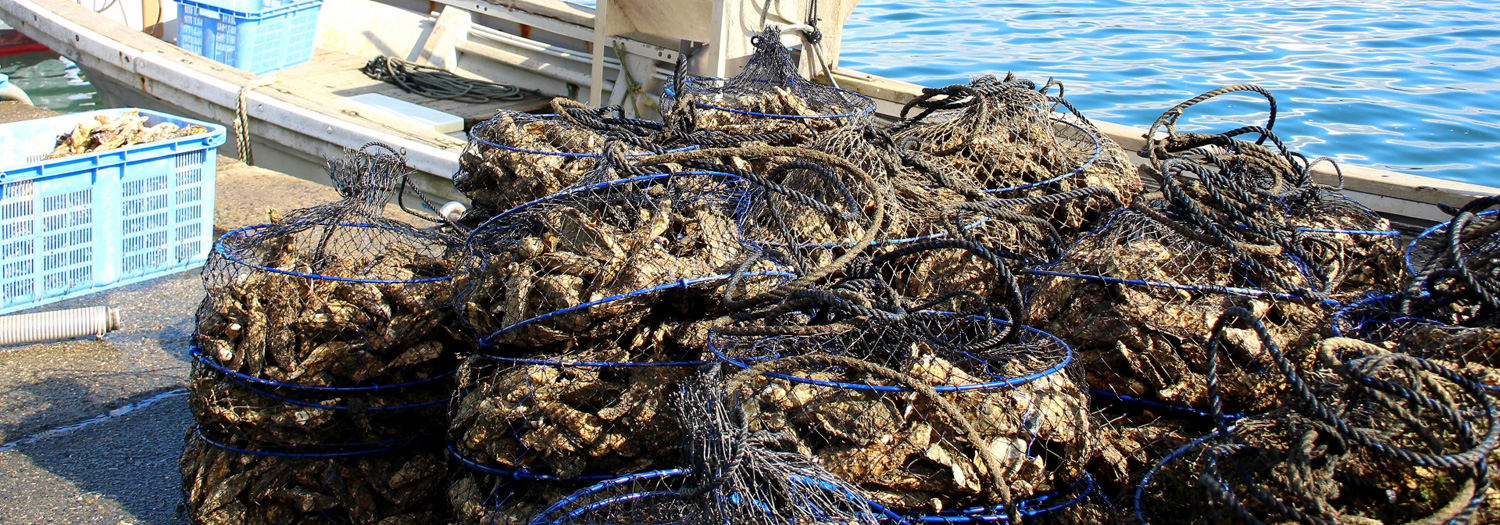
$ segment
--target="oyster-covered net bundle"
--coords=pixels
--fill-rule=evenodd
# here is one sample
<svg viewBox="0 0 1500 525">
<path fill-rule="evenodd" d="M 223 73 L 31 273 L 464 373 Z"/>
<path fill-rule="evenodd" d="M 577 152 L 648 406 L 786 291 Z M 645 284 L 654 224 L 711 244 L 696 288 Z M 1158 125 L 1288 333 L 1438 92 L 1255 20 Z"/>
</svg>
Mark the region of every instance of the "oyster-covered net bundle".
<svg viewBox="0 0 1500 525">
<path fill-rule="evenodd" d="M 1020 499 L 1067 487 L 1082 477 L 1091 425 L 1086 388 L 1065 371 L 1073 356 L 1067 346 L 1047 333 L 985 317 L 932 311 L 909 312 L 901 320 L 857 319 L 826 326 L 749 325 L 727 328 L 711 336 L 709 348 L 724 362 L 763 372 L 737 392 L 749 431 L 789 436 L 778 448 L 814 457 L 839 478 L 862 489 L 881 506 L 906 513 L 971 508 L 1001 509 Z"/>
<path fill-rule="evenodd" d="M 672 410 L 682 429 L 684 468 L 654 470 L 606 480 L 563 497 L 537 515 L 532 523 L 561 524 L 723 524 L 769 525 L 786 523 L 872 525 L 896 516 L 869 501 L 859 489 L 838 479 L 812 458 L 793 451 L 775 450 L 782 436 L 751 430 L 728 394 L 724 381 L 712 367 L 692 376 L 673 392 Z"/>
<path fill-rule="evenodd" d="M 447 304 L 451 302 L 456 240 L 382 216 L 383 209 L 405 176 L 404 160 L 387 150 L 371 147 L 330 163 L 330 173 L 345 199 L 331 204 L 295 211 L 268 224 L 241 228 L 224 235 L 215 246 L 203 273 L 207 295 L 198 312 L 191 405 L 199 425 L 214 435 L 272 446 L 379 441 L 436 422 L 450 386 L 443 382 L 457 365 L 455 355 L 463 344 Z"/>
<path fill-rule="evenodd" d="M 440 447 L 395 448 L 370 454 L 337 449 L 293 454 L 279 454 L 244 450 L 218 442 L 190 430 L 179 467 L 190 521 L 199 525 L 282 524 L 309 524 L 336 523 L 368 525 L 443 523 L 449 513 L 443 496 L 448 480 L 446 465 Z"/>
<path fill-rule="evenodd" d="M 1266 316 L 1276 343 L 1289 348 L 1327 322 L 1328 314 L 1314 302 L 1303 300 L 1259 283 L 1227 252 L 1185 237 L 1170 226 L 1131 209 L 1113 212 L 1106 223 L 1073 246 L 1058 264 L 1029 270 L 1032 280 L 1028 296 L 1029 321 L 1069 342 L 1079 354 L 1091 388 L 1119 397 L 1152 399 L 1174 405 L 1203 407 L 1206 402 L 1206 349 L 1211 327 L 1226 308 L 1243 305 Z M 1224 401 L 1233 411 L 1269 408 L 1282 384 L 1275 376 L 1264 374 L 1265 352 L 1248 332 L 1234 330 L 1227 344 L 1235 349 L 1235 362 L 1223 362 Z M 1280 260 L 1282 270 L 1296 276 L 1291 261 Z"/>
<path fill-rule="evenodd" d="M 1349 338 L 1320 340 L 1313 350 L 1319 361 L 1315 366 L 1297 366 L 1285 358 L 1249 311 L 1234 310 L 1216 328 L 1216 338 L 1232 323 L 1256 331 L 1276 360 L 1274 371 L 1292 384 L 1276 410 L 1231 422 L 1215 409 L 1211 414 L 1219 430 L 1168 455 L 1142 480 L 1134 510 L 1143 521 L 1154 523 L 1232 522 L 1441 523 L 1489 522 L 1495 517 L 1483 515 L 1489 481 L 1487 461 L 1500 434 L 1494 400 L 1473 378 L 1438 363 L 1384 350 Z"/>
<path fill-rule="evenodd" d="M 686 291 L 670 308 L 704 317 L 730 303 L 763 296 L 782 283 L 822 278 L 849 262 L 878 229 L 881 210 L 868 178 L 805 159 L 793 148 L 755 149 L 781 160 L 764 174 L 721 165 L 718 169 L 639 174 L 572 188 L 494 217 L 474 230 L 468 243 L 479 256 L 460 285 L 463 319 L 479 334 L 481 345 L 536 346 L 595 338 L 613 338 L 648 316 L 668 290 Z M 747 149 L 682 151 L 683 160 L 714 158 L 719 152 L 744 153 Z"/>
<path fill-rule="evenodd" d="M 1367 290 L 1389 290 L 1401 280 L 1395 262 L 1399 249 L 1387 220 L 1341 194 L 1342 176 L 1330 158 L 1311 159 L 1287 148 L 1270 129 L 1276 119 L 1275 97 L 1258 86 L 1240 85 L 1217 89 L 1181 103 L 1162 114 L 1147 132 L 1148 142 L 1143 152 L 1151 163 L 1141 171 L 1159 184 L 1161 201 L 1137 208 L 1166 222 L 1179 225 L 1184 234 L 1228 251 L 1267 284 L 1308 297 L 1347 299 Z M 1176 130 L 1176 123 L 1187 109 L 1207 100 L 1237 92 L 1257 93 L 1269 102 L 1270 114 L 1264 126 L 1246 126 L 1220 133 L 1187 133 Z M 1339 186 L 1328 186 L 1313 181 L 1313 168 L 1326 162 L 1339 177 Z M 1296 272 L 1280 269 L 1271 259 L 1294 260 Z M 1250 134 L 1254 141 L 1239 137 Z"/>
<path fill-rule="evenodd" d="M 1493 328 L 1500 325 L 1500 256 L 1500 218 L 1494 208 L 1500 205 L 1500 197 L 1487 197 L 1474 200 L 1458 209 L 1446 209 L 1454 218 L 1444 223 L 1429 228 L 1412 241 L 1406 253 L 1406 265 L 1414 280 L 1406 292 L 1411 299 L 1400 304 L 1403 313 L 1450 325 Z"/>
<path fill-rule="evenodd" d="M 867 97 L 850 91 L 814 83 L 800 76 L 788 49 L 781 45 L 780 29 L 773 26 L 751 39 L 756 49 L 741 73 L 731 78 L 680 78 L 669 86 L 662 99 L 663 119 L 668 125 L 686 132 L 705 131 L 731 136 L 786 134 L 779 142 L 785 145 L 802 144 L 817 136 L 866 119 L 873 112 L 874 102 Z"/>
<path fill-rule="evenodd" d="M 968 182 L 952 176 L 929 155 L 908 141 L 898 144 L 888 131 L 869 123 L 848 127 L 826 134 L 817 140 L 812 149 L 841 158 L 872 176 L 887 205 L 887 219 L 875 243 L 879 247 L 896 247 L 942 239 L 962 239 L 986 245 L 1004 247 L 1007 252 L 1020 256 L 1018 264 L 1034 264 L 1052 260 L 1069 241 L 1050 221 L 1056 210 L 1092 201 L 1101 208 L 1112 205 L 1116 197 L 1103 187 L 1040 198 L 1008 199 L 982 191 Z"/>
<path fill-rule="evenodd" d="M 647 137 L 654 131 L 649 122 L 566 111 L 559 114 L 537 115 L 502 110 L 489 120 L 474 126 L 469 133 L 469 142 L 460 158 L 460 169 L 454 178 L 454 186 L 471 199 L 475 207 L 497 213 L 558 192 L 585 179 L 605 152 L 604 146 L 612 131 L 617 139 L 627 137 L 634 140 L 622 140 L 617 154 L 636 155 L 656 150 Z"/>
<path fill-rule="evenodd" d="M 642 471 L 680 466 L 681 434 L 670 401 L 682 380 L 704 362 L 698 360 L 706 334 L 703 326 L 655 319 L 642 323 L 620 338 L 591 340 L 566 349 L 532 351 L 511 356 L 479 354 L 469 360 L 460 373 L 463 379 L 452 405 L 449 440 L 453 453 L 466 467 L 480 472 L 522 479 L 553 480 L 600 480 Z"/>
<path fill-rule="evenodd" d="M 1076 198 L 1044 203 L 1015 204 L 1014 212 L 1042 219 L 1066 235 L 1057 242 L 1068 243 L 1081 232 L 1088 231 L 1104 212 L 1131 203 L 1144 187 L 1126 152 L 1077 112 L 1056 112 L 1055 107 L 1072 108 L 1063 98 L 1045 94 L 1052 82 L 1038 90 L 1032 81 L 1008 77 L 1003 81 L 987 75 L 967 84 L 930 89 L 903 109 L 904 120 L 891 129 L 894 140 L 903 147 L 925 154 L 924 161 L 917 164 L 924 176 L 941 186 L 966 194 L 973 200 L 1034 198 L 1096 187 L 1094 198 Z M 922 110 L 908 117 L 913 108 Z"/>
<path fill-rule="evenodd" d="M 590 481 L 562 482 L 540 482 L 530 479 L 518 479 L 509 475 L 486 472 L 469 468 L 456 468 L 447 486 L 447 496 L 452 515 L 452 523 L 460 525 L 532 525 L 534 517 L 550 506 L 578 490 L 596 482 Z"/>
<path fill-rule="evenodd" d="M 1440 297 L 1429 294 L 1405 293 L 1373 296 L 1342 308 L 1335 314 L 1332 328 L 1335 334 L 1368 342 L 1386 349 L 1440 362 L 1459 369 L 1475 377 L 1493 392 L 1500 393 L 1500 327 L 1489 325 L 1467 326 L 1462 308 L 1453 308 Z"/>
</svg>

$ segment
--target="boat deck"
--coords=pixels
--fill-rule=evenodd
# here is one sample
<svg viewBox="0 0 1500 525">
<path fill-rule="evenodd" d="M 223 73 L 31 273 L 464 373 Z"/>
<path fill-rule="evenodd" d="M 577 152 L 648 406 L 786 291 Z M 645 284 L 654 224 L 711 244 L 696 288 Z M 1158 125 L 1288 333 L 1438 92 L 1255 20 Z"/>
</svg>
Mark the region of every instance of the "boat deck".
<svg viewBox="0 0 1500 525">
<path fill-rule="evenodd" d="M 497 110 L 533 112 L 547 108 L 551 99 L 535 93 L 523 92 L 523 99 L 511 101 L 496 101 L 480 104 L 467 103 L 451 100 L 434 99 L 404 91 L 400 87 L 368 77 L 359 70 L 373 57 L 360 57 L 326 49 L 317 49 L 310 62 L 274 73 L 276 80 L 271 89 L 289 97 L 289 102 L 299 99 L 315 103 L 331 102 L 330 107 L 338 107 L 340 98 L 372 93 L 376 93 L 461 117 L 467 127 L 492 117 Z M 348 113 L 353 109 L 345 109 L 342 116 L 359 123 L 362 116 Z"/>
</svg>

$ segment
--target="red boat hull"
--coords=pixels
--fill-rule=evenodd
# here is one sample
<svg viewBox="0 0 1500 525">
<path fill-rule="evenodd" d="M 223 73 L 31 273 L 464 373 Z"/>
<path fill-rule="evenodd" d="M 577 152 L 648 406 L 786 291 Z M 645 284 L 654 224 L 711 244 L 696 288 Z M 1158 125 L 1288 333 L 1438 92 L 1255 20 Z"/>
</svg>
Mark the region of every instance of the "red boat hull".
<svg viewBox="0 0 1500 525">
<path fill-rule="evenodd" d="M 4 30 L 0 32 L 0 56 L 9 56 L 33 53 L 49 52 L 48 48 L 30 39 L 18 31 L 12 30 Z"/>
</svg>

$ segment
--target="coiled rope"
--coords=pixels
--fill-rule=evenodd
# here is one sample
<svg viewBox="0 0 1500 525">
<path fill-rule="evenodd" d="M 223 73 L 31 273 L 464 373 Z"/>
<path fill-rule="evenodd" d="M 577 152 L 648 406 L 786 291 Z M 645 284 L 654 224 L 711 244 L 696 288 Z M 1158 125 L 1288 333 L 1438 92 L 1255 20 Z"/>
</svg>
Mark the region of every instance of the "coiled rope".
<svg viewBox="0 0 1500 525">
<path fill-rule="evenodd" d="M 464 77 L 439 68 L 417 64 L 393 57 L 377 56 L 360 69 L 371 78 L 396 85 L 405 91 L 431 98 L 456 101 L 475 104 L 485 104 L 497 101 L 510 101 L 521 100 L 525 95 L 520 89 L 509 85 Z"/>
</svg>

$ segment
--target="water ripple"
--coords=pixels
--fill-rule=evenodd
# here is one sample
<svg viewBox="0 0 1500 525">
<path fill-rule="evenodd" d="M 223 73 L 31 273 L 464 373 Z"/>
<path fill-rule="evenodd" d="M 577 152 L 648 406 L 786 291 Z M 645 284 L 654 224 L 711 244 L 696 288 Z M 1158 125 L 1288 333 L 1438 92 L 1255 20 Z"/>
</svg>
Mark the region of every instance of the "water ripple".
<svg viewBox="0 0 1500 525">
<path fill-rule="evenodd" d="M 1044 4 L 1012 1 L 954 0 L 919 2 L 864 0 L 845 27 L 842 66 L 930 86 L 961 82 L 979 74 L 1013 72 L 1031 79 L 1055 77 L 1067 83 L 1069 98 L 1093 118 L 1146 127 L 1162 110 L 1186 98 L 1226 84 L 1252 82 L 1273 90 L 1283 108 L 1275 129 L 1294 146 L 1308 154 L 1423 175 L 1500 186 L 1500 86 L 1500 9 L 1486 1 L 1259 0 L 1213 3 L 1136 0 L 1063 1 Z M 1210 130 L 1264 119 L 1264 104 L 1247 97 L 1205 105 L 1185 119 L 1184 130 Z"/>
</svg>

